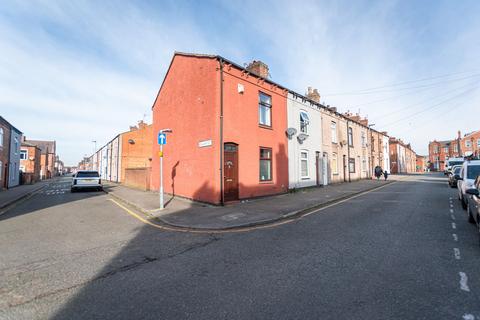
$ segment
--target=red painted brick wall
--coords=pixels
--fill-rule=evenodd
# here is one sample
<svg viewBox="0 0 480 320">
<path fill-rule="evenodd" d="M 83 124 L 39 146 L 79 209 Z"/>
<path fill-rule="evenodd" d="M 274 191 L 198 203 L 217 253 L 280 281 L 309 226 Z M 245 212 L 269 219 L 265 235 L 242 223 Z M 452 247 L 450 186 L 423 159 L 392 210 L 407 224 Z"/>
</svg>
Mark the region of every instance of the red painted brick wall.
<svg viewBox="0 0 480 320">
<path fill-rule="evenodd" d="M 220 100 L 218 62 L 214 59 L 175 55 L 153 108 L 153 130 L 152 135 L 153 145 L 152 174 L 151 181 L 153 190 L 159 190 L 159 147 L 157 143 L 157 132 L 163 128 L 171 128 L 174 132 L 168 135 L 167 143 L 164 147 L 164 184 L 165 192 L 197 200 L 214 203 L 220 203 L 219 169 L 219 104 Z M 201 148 L 197 145 L 201 140 L 212 140 L 211 146 Z"/>
</svg>

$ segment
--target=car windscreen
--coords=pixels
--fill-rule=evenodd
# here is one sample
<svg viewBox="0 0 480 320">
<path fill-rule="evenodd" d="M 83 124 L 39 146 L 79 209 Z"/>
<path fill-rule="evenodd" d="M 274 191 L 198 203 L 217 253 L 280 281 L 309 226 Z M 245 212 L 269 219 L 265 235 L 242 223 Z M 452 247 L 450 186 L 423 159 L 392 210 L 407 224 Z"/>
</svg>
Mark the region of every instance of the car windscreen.
<svg viewBox="0 0 480 320">
<path fill-rule="evenodd" d="M 476 179 L 480 174 L 480 165 L 469 165 L 467 171 L 467 179 Z"/>
<path fill-rule="evenodd" d="M 77 178 L 84 178 L 88 177 L 88 178 L 92 177 L 96 178 L 100 176 L 99 175 L 98 172 L 78 172 L 76 175 Z"/>
<path fill-rule="evenodd" d="M 460 173 L 461 169 L 461 167 L 457 167 L 456 169 L 455 167 L 454 174 L 456 175 Z"/>
<path fill-rule="evenodd" d="M 452 166 L 459 165 L 463 164 L 463 161 L 450 161 L 449 160 L 448 165 L 454 167 Z"/>
</svg>

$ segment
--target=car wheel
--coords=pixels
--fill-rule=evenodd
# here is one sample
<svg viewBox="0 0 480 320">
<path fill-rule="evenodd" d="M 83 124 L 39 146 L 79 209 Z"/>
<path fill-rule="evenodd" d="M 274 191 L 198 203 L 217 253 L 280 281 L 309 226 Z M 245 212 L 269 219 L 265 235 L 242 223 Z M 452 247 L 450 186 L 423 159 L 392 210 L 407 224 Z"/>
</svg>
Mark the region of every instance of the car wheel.
<svg viewBox="0 0 480 320">
<path fill-rule="evenodd" d="M 474 222 L 475 224 L 475 221 L 471 213 L 470 206 L 467 206 L 467 210 L 468 222 L 473 224 Z"/>
</svg>

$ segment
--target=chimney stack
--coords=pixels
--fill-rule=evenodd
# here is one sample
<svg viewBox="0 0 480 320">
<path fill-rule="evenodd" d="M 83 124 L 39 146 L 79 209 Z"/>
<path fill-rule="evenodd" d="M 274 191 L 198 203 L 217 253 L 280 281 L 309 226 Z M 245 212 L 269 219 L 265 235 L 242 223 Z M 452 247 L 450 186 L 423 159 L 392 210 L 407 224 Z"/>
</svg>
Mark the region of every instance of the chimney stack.
<svg viewBox="0 0 480 320">
<path fill-rule="evenodd" d="M 308 98 L 316 102 L 316 103 L 320 103 L 320 99 L 321 97 L 317 89 L 313 89 L 312 91 L 312 87 L 308 87 L 307 94 L 307 98 Z"/>
<path fill-rule="evenodd" d="M 255 60 L 249 64 L 246 68 L 248 71 L 260 77 L 264 78 L 268 78 L 269 72 L 269 70 L 268 65 L 259 60 Z"/>
</svg>

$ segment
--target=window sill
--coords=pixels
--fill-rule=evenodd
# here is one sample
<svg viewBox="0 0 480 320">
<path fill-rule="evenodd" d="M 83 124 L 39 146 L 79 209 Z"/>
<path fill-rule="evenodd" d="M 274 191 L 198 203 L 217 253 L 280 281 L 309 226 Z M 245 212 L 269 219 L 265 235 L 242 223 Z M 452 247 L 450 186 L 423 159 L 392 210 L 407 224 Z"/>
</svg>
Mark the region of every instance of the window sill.
<svg viewBox="0 0 480 320">
<path fill-rule="evenodd" d="M 259 181 L 259 184 L 274 184 L 273 180 L 268 180 L 270 181 Z"/>
<path fill-rule="evenodd" d="M 265 129 L 273 130 L 272 127 L 273 126 L 270 126 L 259 124 L 259 127 Z"/>
<path fill-rule="evenodd" d="M 301 177 L 301 180 L 310 180 L 310 177 Z"/>
<path fill-rule="evenodd" d="M 333 173 L 334 176 L 339 176 L 339 173 Z"/>
</svg>

